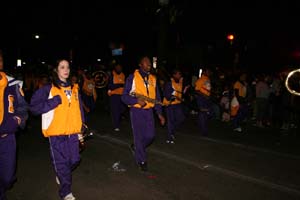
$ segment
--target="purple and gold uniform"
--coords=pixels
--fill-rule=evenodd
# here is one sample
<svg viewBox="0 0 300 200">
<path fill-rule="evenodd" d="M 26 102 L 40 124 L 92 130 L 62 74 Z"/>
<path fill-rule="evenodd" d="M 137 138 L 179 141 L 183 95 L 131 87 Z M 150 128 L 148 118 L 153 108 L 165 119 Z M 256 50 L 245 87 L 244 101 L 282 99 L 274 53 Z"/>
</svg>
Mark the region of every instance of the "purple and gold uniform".
<svg viewBox="0 0 300 200">
<path fill-rule="evenodd" d="M 175 130 L 183 121 L 185 118 L 182 107 L 181 102 L 182 104 L 183 84 L 183 78 L 176 82 L 172 77 L 171 81 L 166 84 L 164 91 L 164 95 L 165 97 L 163 102 L 166 107 L 167 118 L 168 122 L 167 121 L 168 134 L 167 141 L 173 141 Z"/>
<path fill-rule="evenodd" d="M 124 112 L 125 108 L 125 107 L 121 99 L 122 94 L 123 94 L 125 82 L 125 77 L 124 73 L 117 73 L 114 69 L 112 72 L 112 75 L 109 81 L 108 88 L 108 94 L 110 97 L 111 110 L 114 128 L 117 129 L 115 128 L 119 129 L 120 127 L 120 123 L 122 112 Z"/>
<path fill-rule="evenodd" d="M 60 183 L 59 195 L 62 198 L 71 193 L 72 174 L 72 170 L 76 167 L 80 160 L 78 135 L 81 131 L 84 118 L 81 100 L 79 93 L 78 85 L 76 83 L 73 87 L 68 83 L 60 82 L 60 88 L 58 88 L 53 85 L 47 85 L 36 91 L 32 97 L 30 107 L 31 112 L 37 115 L 42 114 L 42 129 L 43 135 L 49 139 L 50 149 L 50 154 L 55 171 Z"/>
<path fill-rule="evenodd" d="M 233 125 L 235 130 L 237 130 L 241 128 L 240 125 L 243 120 L 247 117 L 248 112 L 248 108 L 246 100 L 247 94 L 247 83 L 241 80 L 237 80 L 239 81 L 236 81 L 233 87 L 235 93 L 236 99 L 239 105 L 236 113 L 234 117 L 233 115 Z"/>
<path fill-rule="evenodd" d="M 157 114 L 161 114 L 161 105 L 152 103 L 146 101 L 147 104 L 142 108 L 138 103 L 138 99 L 130 95 L 132 92 L 146 96 L 146 97 L 160 101 L 160 96 L 158 90 L 155 76 L 143 71 L 142 69 L 137 70 L 127 78 L 124 91 L 122 98 L 123 102 L 130 107 L 130 111 L 131 121 L 133 131 L 135 150 L 135 159 L 138 164 L 145 163 L 147 160 L 146 149 L 152 142 L 154 138 L 155 134 L 155 127 L 153 113 L 153 108 Z"/>
<path fill-rule="evenodd" d="M 85 111 L 85 120 L 88 121 L 89 113 L 93 111 L 95 109 L 95 105 L 97 97 L 97 93 L 96 91 L 95 84 L 94 80 L 90 79 L 88 79 L 85 75 L 84 77 L 84 82 L 83 80 L 82 90 L 81 94 L 83 103 L 84 103 Z"/>
<path fill-rule="evenodd" d="M 27 111 L 28 107 L 26 102 L 23 97 L 23 93 L 20 86 L 20 81 L 13 80 L 8 80 L 10 79 L 4 72 L 0 72 L 1 79 L 0 80 L 0 200 L 5 199 L 5 191 L 11 186 L 15 179 L 16 161 L 16 148 L 15 133 L 19 127 L 24 128 L 26 120 L 28 116 Z M 20 122 L 17 121 L 20 120 Z"/>
<path fill-rule="evenodd" d="M 195 85 L 195 89 L 198 93 L 197 98 L 197 103 L 199 108 L 198 123 L 201 133 L 203 136 L 207 136 L 208 134 L 208 120 L 211 108 L 211 103 L 209 99 L 211 92 L 211 85 L 209 77 L 203 74 L 196 82 Z"/>
</svg>

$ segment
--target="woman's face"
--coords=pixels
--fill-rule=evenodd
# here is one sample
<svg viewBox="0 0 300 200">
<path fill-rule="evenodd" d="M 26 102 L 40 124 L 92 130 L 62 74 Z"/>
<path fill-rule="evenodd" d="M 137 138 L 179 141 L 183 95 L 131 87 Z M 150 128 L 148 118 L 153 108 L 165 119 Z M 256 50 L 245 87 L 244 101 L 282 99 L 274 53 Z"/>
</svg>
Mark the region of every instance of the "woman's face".
<svg viewBox="0 0 300 200">
<path fill-rule="evenodd" d="M 62 81 L 66 81 L 69 76 L 70 72 L 69 62 L 65 60 L 61 60 L 63 61 L 60 61 L 58 66 L 57 69 L 58 78 Z"/>
</svg>

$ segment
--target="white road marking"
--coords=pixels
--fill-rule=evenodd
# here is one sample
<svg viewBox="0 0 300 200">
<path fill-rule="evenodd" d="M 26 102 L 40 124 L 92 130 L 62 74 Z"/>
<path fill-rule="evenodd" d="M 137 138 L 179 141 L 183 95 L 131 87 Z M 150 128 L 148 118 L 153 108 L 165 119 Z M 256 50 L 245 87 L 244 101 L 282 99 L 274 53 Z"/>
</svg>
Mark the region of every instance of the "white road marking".
<svg viewBox="0 0 300 200">
<path fill-rule="evenodd" d="M 243 180 L 248 182 L 253 183 L 269 188 L 281 191 L 293 195 L 300 196 L 300 191 L 294 188 L 289 187 L 284 185 L 277 184 L 272 182 L 256 178 L 242 174 L 220 167 L 207 163 L 201 163 L 197 162 L 169 153 L 160 150 L 156 148 L 149 148 L 148 151 L 150 152 L 169 159 L 188 165 L 199 169 L 205 171 L 211 172 L 218 173 Z M 116 138 L 112 137 L 109 135 L 103 135 L 95 134 L 96 137 L 112 143 L 126 147 L 130 147 L 130 144 L 126 142 Z"/>
</svg>

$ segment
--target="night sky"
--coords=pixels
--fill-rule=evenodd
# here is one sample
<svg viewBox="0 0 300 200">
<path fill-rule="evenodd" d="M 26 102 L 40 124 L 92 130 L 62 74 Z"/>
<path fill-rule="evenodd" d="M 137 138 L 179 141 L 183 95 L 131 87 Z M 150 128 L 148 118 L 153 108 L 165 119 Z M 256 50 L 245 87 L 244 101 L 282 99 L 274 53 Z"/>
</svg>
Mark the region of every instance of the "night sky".
<svg viewBox="0 0 300 200">
<path fill-rule="evenodd" d="M 125 46 L 134 52 L 144 48 L 153 49 L 157 48 L 158 16 L 156 12 L 159 7 L 158 2 L 153 0 L 143 1 L 124 1 L 116 0 L 103 2 L 75 1 L 54 1 L 24 1 L 20 3 L 10 1 L 9 5 L 1 6 L 1 19 L 2 26 L 1 31 L 0 46 L 11 49 L 14 53 L 19 47 L 23 51 L 22 55 L 30 56 L 34 48 L 41 48 L 43 53 L 54 55 L 59 52 L 64 52 L 71 47 L 79 49 L 82 54 L 97 56 L 105 54 L 111 41 L 125 43 Z M 233 1 L 203 1 L 189 0 L 181 1 L 170 1 L 170 6 L 175 6 L 179 13 L 176 24 L 169 27 L 168 40 L 172 40 L 172 30 L 176 29 L 180 36 L 180 47 L 189 48 L 197 46 L 211 47 L 218 50 L 221 55 L 226 49 L 226 34 L 235 33 L 238 48 L 242 51 L 246 49 L 251 58 L 247 60 L 258 60 L 254 63 L 272 63 L 277 62 L 281 64 L 298 63 L 300 51 L 300 35 L 299 26 L 300 18 L 299 5 L 285 2 L 277 3 L 254 1 L 244 1 L 238 4 Z M 42 37 L 37 45 L 34 39 L 34 34 L 38 34 Z"/>
</svg>

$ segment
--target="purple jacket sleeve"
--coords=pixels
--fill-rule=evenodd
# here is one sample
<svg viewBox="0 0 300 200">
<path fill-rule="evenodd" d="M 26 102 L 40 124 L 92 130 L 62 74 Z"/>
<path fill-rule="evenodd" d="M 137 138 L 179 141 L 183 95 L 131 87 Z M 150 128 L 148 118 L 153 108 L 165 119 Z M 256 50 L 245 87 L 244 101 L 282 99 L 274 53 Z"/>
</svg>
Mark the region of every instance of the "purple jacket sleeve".
<svg viewBox="0 0 300 200">
<path fill-rule="evenodd" d="M 39 115 L 45 113 L 46 113 L 51 110 L 58 106 L 60 103 L 61 105 L 61 100 L 60 96 L 57 95 L 50 99 L 48 99 L 50 90 L 51 89 L 51 85 L 47 85 L 37 90 L 33 95 L 31 99 L 30 106 L 30 111 L 35 115 Z"/>
<path fill-rule="evenodd" d="M 122 97 L 121 97 L 123 102 L 127 105 L 133 105 L 137 103 L 137 98 L 133 97 L 129 95 L 132 88 L 133 77 L 132 73 L 127 79 L 125 85 L 125 86 Z"/>
<path fill-rule="evenodd" d="M 164 95 L 167 100 L 170 101 L 172 96 L 173 91 L 174 91 L 172 87 L 172 83 L 171 82 L 167 82 L 164 89 Z"/>
<path fill-rule="evenodd" d="M 28 119 L 28 105 L 24 98 L 21 94 L 20 91 L 20 87 L 18 86 L 16 87 L 17 101 L 18 103 L 16 108 L 16 112 L 15 112 L 18 117 L 20 117 L 21 121 L 20 128 L 24 129 L 26 124 L 26 120 Z"/>
<path fill-rule="evenodd" d="M 84 110 L 82 100 L 80 92 L 79 94 L 79 99 L 80 109 L 82 121 L 84 124 L 85 122 Z"/>
<path fill-rule="evenodd" d="M 154 111 L 155 109 L 156 114 L 158 114 L 158 115 L 162 113 L 162 106 L 159 104 L 155 104 Z M 160 102 L 161 102 L 161 98 L 160 94 L 159 89 L 160 88 L 156 87 L 156 100 Z"/>
</svg>

